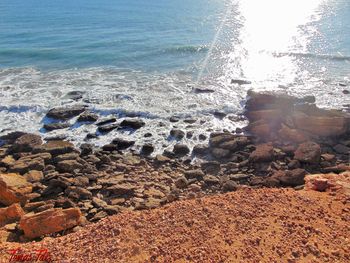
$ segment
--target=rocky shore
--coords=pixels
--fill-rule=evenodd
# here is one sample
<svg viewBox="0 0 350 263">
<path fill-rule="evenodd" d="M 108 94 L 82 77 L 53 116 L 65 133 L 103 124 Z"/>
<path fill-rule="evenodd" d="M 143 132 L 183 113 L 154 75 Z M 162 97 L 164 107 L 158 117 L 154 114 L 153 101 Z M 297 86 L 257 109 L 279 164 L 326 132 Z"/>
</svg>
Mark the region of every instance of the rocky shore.
<svg viewBox="0 0 350 263">
<path fill-rule="evenodd" d="M 341 111 L 320 109 L 314 103 L 316 98 L 310 97 L 301 99 L 286 95 L 248 92 L 245 115 L 249 122 L 247 127 L 233 131 L 211 132 L 208 144 L 198 144 L 192 149 L 181 141 L 188 133 L 175 128 L 169 131 L 170 136 L 177 138 L 178 142 L 171 151 L 167 150 L 158 155 L 151 155 L 155 146 L 146 142 L 138 152 L 129 149 L 135 142 L 117 138 L 100 148 L 85 142 L 78 149 L 71 142 L 56 138 L 44 141 L 40 135 L 21 132 L 13 132 L 1 137 L 0 158 L 0 241 L 24 242 L 49 236 L 54 237 L 77 231 L 90 223 L 124 211 L 141 210 L 155 208 L 180 199 L 189 199 L 248 188 L 273 187 L 292 187 L 298 190 L 308 187 L 320 191 L 342 188 L 345 194 L 349 194 L 350 115 Z M 139 118 L 127 118 L 120 122 L 116 119 L 102 120 L 82 106 L 75 106 L 70 108 L 56 108 L 49 111 L 46 116 L 63 121 L 75 117 L 85 121 L 97 121 L 98 130 L 103 133 L 114 129 L 123 128 L 136 130 L 144 126 L 145 122 Z M 50 123 L 45 129 L 55 129 L 64 122 Z"/>
</svg>

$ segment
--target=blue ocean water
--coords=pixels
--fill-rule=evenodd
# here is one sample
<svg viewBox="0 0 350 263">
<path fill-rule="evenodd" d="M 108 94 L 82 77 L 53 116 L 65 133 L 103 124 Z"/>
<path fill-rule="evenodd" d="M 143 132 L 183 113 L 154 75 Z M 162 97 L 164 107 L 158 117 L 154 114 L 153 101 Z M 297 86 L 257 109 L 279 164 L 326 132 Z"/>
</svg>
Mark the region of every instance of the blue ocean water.
<svg viewBox="0 0 350 263">
<path fill-rule="evenodd" d="M 225 6 L 219 1 L 198 0 L 194 1 L 181 0 L 177 1 L 167 0 L 154 1 L 144 0 L 75 0 L 71 1 L 65 0 L 52 1 L 44 0 L 1 0 L 0 5 L 0 67 L 14 67 L 33 66 L 45 69 L 83 68 L 101 66 L 110 66 L 146 70 L 170 70 L 187 68 L 200 59 L 207 50 L 220 20 L 220 16 Z"/>
<path fill-rule="evenodd" d="M 195 133 L 209 133 L 214 130 L 231 129 L 245 124 L 238 122 L 236 117 L 242 111 L 247 89 L 283 91 L 297 96 L 314 95 L 319 106 L 350 110 L 350 96 L 343 91 L 350 89 L 350 1 L 346 0 L 181 0 L 55 0 L 0 0 L 0 134 L 19 129 L 36 132 L 40 132 L 46 111 L 54 106 L 83 103 L 103 115 L 131 112 L 152 120 L 157 119 L 165 122 L 165 128 L 160 128 L 150 121 L 146 129 L 162 134 L 164 130 L 173 127 L 165 121 L 173 115 L 203 119 L 202 124 L 194 128 Z M 95 127 L 87 125 L 73 130 L 54 131 L 48 135 L 63 133 L 68 134 L 76 140 L 83 139 L 87 131 L 91 133 Z M 232 84 L 231 79 L 242 79 L 251 81 L 250 85 Z M 165 134 L 153 138 L 161 144 L 167 143 Z M 214 113 L 219 111 L 227 114 L 227 118 L 217 119 Z M 73 92 L 81 94 L 81 98 L 77 101 L 68 96 Z M 101 143 L 107 142 L 116 134 L 101 138 Z M 194 92 L 199 89 L 213 90 L 209 93 Z M 143 134 L 132 134 L 137 137 Z"/>
</svg>

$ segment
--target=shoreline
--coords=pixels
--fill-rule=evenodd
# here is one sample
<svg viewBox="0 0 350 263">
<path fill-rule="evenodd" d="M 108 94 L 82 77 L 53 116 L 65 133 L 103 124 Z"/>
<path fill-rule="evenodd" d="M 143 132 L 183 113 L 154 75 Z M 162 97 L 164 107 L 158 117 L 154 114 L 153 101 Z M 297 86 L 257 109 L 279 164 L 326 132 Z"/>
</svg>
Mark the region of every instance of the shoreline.
<svg viewBox="0 0 350 263">
<path fill-rule="evenodd" d="M 192 153 L 187 145 L 179 143 L 175 145 L 172 151 L 166 151 L 153 157 L 149 157 L 155 146 L 144 144 L 141 153 L 127 151 L 132 142 L 116 138 L 112 143 L 96 148 L 89 144 L 84 144 L 79 148 L 65 140 L 50 140 L 45 143 L 39 135 L 16 132 L 0 137 L 5 143 L 0 148 L 0 202 L 4 205 L 0 209 L 0 214 L 7 215 L 0 220 L 1 226 L 0 230 L 2 242 L 26 242 L 47 237 L 55 237 L 78 231 L 86 226 L 112 215 L 135 210 L 146 210 L 160 207 L 178 200 L 196 199 L 208 196 L 214 198 L 218 194 L 257 188 L 291 188 L 302 190 L 308 177 L 315 191 L 325 191 L 333 187 L 338 177 L 345 181 L 349 180 L 350 124 L 350 114 L 338 111 L 320 109 L 314 105 L 314 98 L 308 97 L 301 99 L 282 94 L 249 92 L 245 115 L 249 121 L 248 126 L 236 133 L 226 132 L 210 134 L 208 145 L 195 146 Z M 48 113 L 49 117 L 64 119 L 75 117 L 82 118 L 93 118 L 91 114 L 86 112 L 84 107 L 51 109 Z M 140 119 L 131 118 L 123 121 L 117 125 L 137 130 L 146 124 Z M 47 218 L 56 218 L 70 223 L 61 225 L 54 222 L 47 222 Z M 115 125 L 116 120 L 107 120 L 98 127 Z M 174 136 L 186 136 L 178 130 L 170 132 Z M 6 214 L 13 210 L 12 217 Z M 42 228 L 38 222 L 45 222 Z"/>
</svg>

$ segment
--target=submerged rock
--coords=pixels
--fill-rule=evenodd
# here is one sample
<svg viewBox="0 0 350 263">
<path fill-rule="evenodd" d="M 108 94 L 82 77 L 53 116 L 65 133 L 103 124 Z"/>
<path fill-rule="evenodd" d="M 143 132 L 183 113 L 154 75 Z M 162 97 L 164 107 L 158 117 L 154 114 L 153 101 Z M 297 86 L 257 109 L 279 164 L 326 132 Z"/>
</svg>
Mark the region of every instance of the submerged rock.
<svg viewBox="0 0 350 263">
<path fill-rule="evenodd" d="M 180 140 L 183 138 L 184 138 L 185 134 L 186 133 L 181 130 L 177 129 L 173 129 L 170 131 L 170 135 L 175 138 L 175 139 Z"/>
<path fill-rule="evenodd" d="M 248 85 L 252 83 L 251 81 L 240 79 L 231 79 L 231 84 L 246 85 Z"/>
</svg>

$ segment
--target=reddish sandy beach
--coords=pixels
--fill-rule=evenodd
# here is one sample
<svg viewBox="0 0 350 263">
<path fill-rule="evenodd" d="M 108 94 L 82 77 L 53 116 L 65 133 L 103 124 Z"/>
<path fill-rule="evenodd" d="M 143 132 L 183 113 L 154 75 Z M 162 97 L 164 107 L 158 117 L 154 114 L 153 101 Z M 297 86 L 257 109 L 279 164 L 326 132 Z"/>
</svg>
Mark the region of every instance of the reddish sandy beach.
<svg viewBox="0 0 350 263">
<path fill-rule="evenodd" d="M 180 201 L 150 211 L 128 212 L 106 218 L 79 231 L 56 239 L 47 238 L 38 243 L 17 244 L 11 243 L 3 244 L 1 250 L 2 262 L 7 262 L 10 257 L 8 249 L 18 247 L 25 250 L 24 254 L 41 247 L 48 249 L 51 258 L 57 262 L 350 262 L 350 211 L 349 198 L 341 195 L 308 191 L 299 191 L 283 189 L 243 189 L 237 192 L 197 199 Z"/>
</svg>

